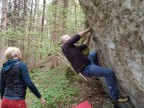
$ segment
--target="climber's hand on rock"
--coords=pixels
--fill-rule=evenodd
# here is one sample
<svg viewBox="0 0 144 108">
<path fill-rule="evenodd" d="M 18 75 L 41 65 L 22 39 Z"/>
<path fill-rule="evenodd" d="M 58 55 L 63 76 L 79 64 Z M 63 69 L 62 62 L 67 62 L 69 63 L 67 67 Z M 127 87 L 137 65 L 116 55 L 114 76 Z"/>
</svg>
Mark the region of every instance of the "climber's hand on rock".
<svg viewBox="0 0 144 108">
<path fill-rule="evenodd" d="M 93 31 L 92 27 L 91 27 L 89 32 L 93 33 Z"/>
<path fill-rule="evenodd" d="M 88 37 L 91 37 L 93 33 L 91 30 L 88 34 Z"/>
<path fill-rule="evenodd" d="M 85 30 L 78 33 L 80 36 L 81 37 L 85 35 L 86 34 L 91 31 L 91 27 L 89 27 L 89 28 Z"/>
<path fill-rule="evenodd" d="M 86 30 L 89 32 L 91 31 L 91 26 Z"/>
</svg>

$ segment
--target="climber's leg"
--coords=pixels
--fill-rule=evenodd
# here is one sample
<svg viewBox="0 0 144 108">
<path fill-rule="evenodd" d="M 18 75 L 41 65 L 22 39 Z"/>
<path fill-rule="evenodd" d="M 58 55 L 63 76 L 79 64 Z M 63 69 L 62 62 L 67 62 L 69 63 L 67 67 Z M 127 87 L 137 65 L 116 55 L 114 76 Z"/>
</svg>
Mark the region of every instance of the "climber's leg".
<svg viewBox="0 0 144 108">
<path fill-rule="evenodd" d="M 96 51 L 91 51 L 88 56 L 88 57 L 91 61 L 93 63 L 99 66 L 99 63 Z"/>
<path fill-rule="evenodd" d="M 113 71 L 109 69 L 101 67 L 98 66 L 93 63 L 92 63 L 86 67 L 82 73 L 84 76 L 88 76 L 89 77 L 94 76 L 101 77 L 105 77 L 106 81 L 109 91 L 110 95 L 113 100 L 117 100 L 119 95 L 119 91 L 117 86 L 115 76 Z"/>
</svg>

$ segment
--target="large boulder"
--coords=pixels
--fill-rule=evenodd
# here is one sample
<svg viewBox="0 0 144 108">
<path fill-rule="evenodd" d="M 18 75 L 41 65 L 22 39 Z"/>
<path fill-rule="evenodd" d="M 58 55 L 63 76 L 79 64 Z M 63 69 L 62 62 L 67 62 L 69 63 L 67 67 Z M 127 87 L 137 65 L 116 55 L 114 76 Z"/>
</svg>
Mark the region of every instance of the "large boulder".
<svg viewBox="0 0 144 108">
<path fill-rule="evenodd" d="M 94 34 L 93 40 L 94 40 L 92 45 L 95 50 L 99 50 L 101 64 L 102 62 L 105 67 L 111 68 L 115 72 L 120 90 L 121 93 L 125 93 L 130 96 L 131 100 L 135 107 L 136 108 L 144 108 L 144 1 L 142 0 L 79 0 L 79 2 L 86 16 L 86 19 L 88 22 L 93 28 Z M 129 107 L 125 107 L 123 108 L 127 108 Z"/>
</svg>

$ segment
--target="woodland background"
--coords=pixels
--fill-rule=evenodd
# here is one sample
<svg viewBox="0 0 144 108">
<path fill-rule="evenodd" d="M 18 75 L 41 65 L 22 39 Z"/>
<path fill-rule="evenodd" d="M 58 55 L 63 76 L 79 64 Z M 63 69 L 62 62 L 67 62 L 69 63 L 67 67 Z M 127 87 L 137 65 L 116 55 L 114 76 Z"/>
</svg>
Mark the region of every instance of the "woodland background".
<svg viewBox="0 0 144 108">
<path fill-rule="evenodd" d="M 9 46 L 16 46 L 22 51 L 23 57 L 23 61 L 27 63 L 31 77 L 40 92 L 47 100 L 46 108 L 70 108 L 88 99 L 93 108 L 115 108 L 109 97 L 102 87 L 97 78 L 91 78 L 86 82 L 84 79 L 72 72 L 71 67 L 61 51 L 61 46 L 60 37 L 64 34 L 74 35 L 78 32 L 85 29 L 90 25 L 93 29 L 93 33 L 91 41 L 90 50 L 97 50 L 99 55 L 100 65 L 112 69 L 115 73 L 121 94 L 130 96 L 131 100 L 129 103 L 121 104 L 117 105 L 121 108 L 144 108 L 144 45 L 144 0 L 0 0 L 0 45 L 0 69 L 5 61 L 4 55 L 4 50 Z M 40 101 L 28 90 L 27 92 L 26 101 L 28 105 L 28 108 L 42 108 Z M 104 84 L 105 79 L 98 78 Z"/>
<path fill-rule="evenodd" d="M 1 11 L 1 20 L 0 41 L 1 39 L 0 46 L 0 52 L 1 50 L 0 56 L 1 64 L 4 59 L 3 56 L 3 51 L 9 46 L 15 46 L 20 48 L 23 54 L 23 60 L 26 61 L 30 69 L 33 69 L 34 67 L 38 67 L 45 62 L 49 61 L 50 59 L 51 64 L 51 68 L 53 68 L 59 64 L 57 59 L 63 59 L 61 55 L 60 44 L 60 37 L 65 34 L 73 35 L 84 28 L 84 15 L 79 5 L 77 0 L 24 0 L 2 0 L 0 1 Z"/>
</svg>

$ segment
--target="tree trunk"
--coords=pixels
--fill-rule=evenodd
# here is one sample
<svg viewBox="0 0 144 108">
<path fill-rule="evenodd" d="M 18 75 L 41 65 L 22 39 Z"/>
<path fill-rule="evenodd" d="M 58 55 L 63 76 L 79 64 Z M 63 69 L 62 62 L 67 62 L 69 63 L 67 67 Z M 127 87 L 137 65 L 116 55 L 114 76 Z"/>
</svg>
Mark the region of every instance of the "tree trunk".
<svg viewBox="0 0 144 108">
<path fill-rule="evenodd" d="M 45 14 L 45 10 L 46 0 L 43 0 L 43 8 L 42 19 L 41 28 L 41 32 L 44 32 L 44 26 Z"/>
<path fill-rule="evenodd" d="M 41 22 L 42 20 L 41 25 L 41 31 L 43 34 L 44 30 L 44 26 L 45 14 L 45 10 L 46 0 L 43 0 L 43 9 L 42 18 Z M 42 34 L 40 38 L 42 39 L 40 39 L 42 44 L 43 40 L 43 36 Z M 42 58 L 42 52 L 40 52 L 40 61 Z M 40 46 L 41 51 L 42 51 L 42 47 L 43 47 L 41 43 Z"/>
<path fill-rule="evenodd" d="M 38 8 L 39 4 L 38 6 L 39 0 L 35 0 L 34 13 L 33 18 L 35 29 L 36 31 L 37 29 L 36 25 L 37 27 L 37 19 L 36 15 Z"/>
<path fill-rule="evenodd" d="M 2 29 L 5 29 L 7 25 L 7 10 L 8 4 L 8 0 L 2 0 L 2 11 L 1 24 Z"/>
<path fill-rule="evenodd" d="M 57 20 L 58 22 L 57 17 L 57 8 L 56 8 L 58 4 L 58 0 L 53 0 L 52 3 L 53 7 L 54 5 L 53 16 L 54 18 L 53 23 L 51 35 L 52 35 L 52 39 L 54 44 L 57 44 L 57 40 L 58 30 Z M 51 60 L 51 68 L 50 66 L 51 69 L 57 67 L 59 65 L 58 60 L 55 56 L 57 56 L 56 53 L 54 53 Z"/>
<path fill-rule="evenodd" d="M 30 16 L 30 20 L 29 31 L 31 31 L 32 27 L 32 21 L 33 9 L 33 0 L 31 1 L 31 5 Z"/>
<path fill-rule="evenodd" d="M 12 25 L 14 29 L 16 29 L 17 23 L 17 16 L 18 18 L 17 14 L 18 12 L 17 11 L 17 6 L 18 8 L 17 4 L 17 0 L 12 1 L 14 2 L 13 17 L 13 20 Z"/>
<path fill-rule="evenodd" d="M 77 14 L 76 16 L 77 12 L 77 9 L 76 2 L 74 2 L 75 12 L 75 28 L 77 32 L 77 16 L 76 18 Z"/>
<path fill-rule="evenodd" d="M 66 32 L 67 26 L 66 22 L 67 24 L 67 16 L 68 4 L 68 0 L 63 0 L 63 24 L 62 22 L 63 28 L 63 34 L 67 33 Z"/>
<path fill-rule="evenodd" d="M 27 13 L 27 4 L 28 0 L 24 0 L 24 4 L 23 15 L 23 24 L 25 24 Z"/>
<path fill-rule="evenodd" d="M 7 20 L 7 26 L 11 26 L 13 22 L 13 2 L 12 1 L 14 0 L 9 0 L 8 5 Z"/>
</svg>

